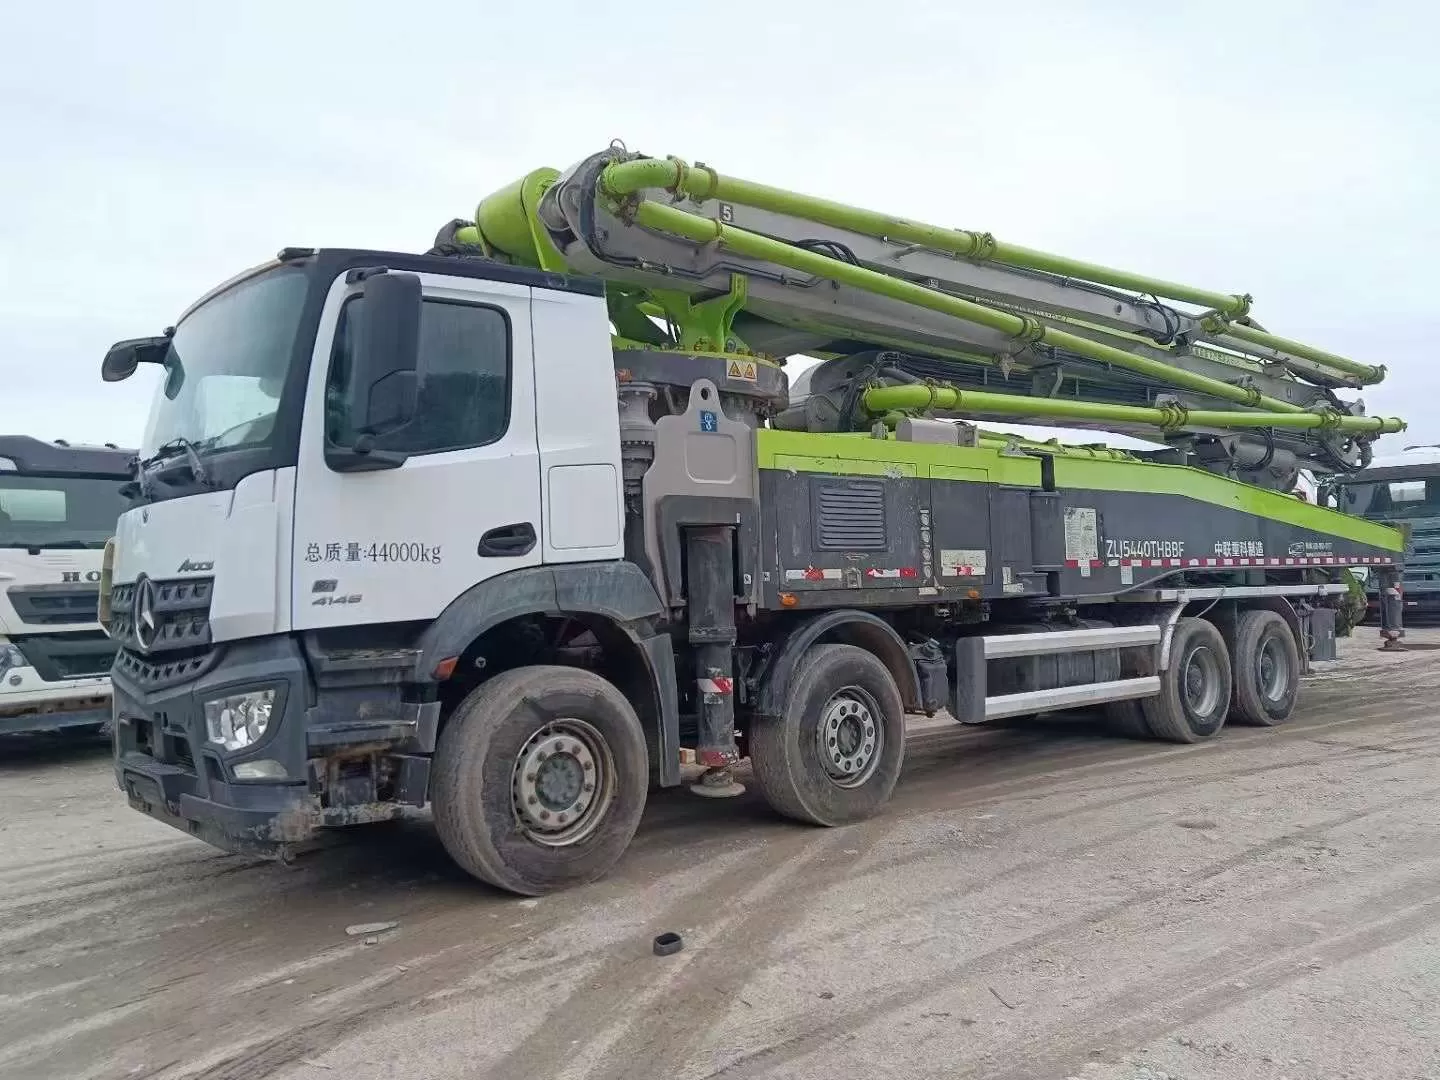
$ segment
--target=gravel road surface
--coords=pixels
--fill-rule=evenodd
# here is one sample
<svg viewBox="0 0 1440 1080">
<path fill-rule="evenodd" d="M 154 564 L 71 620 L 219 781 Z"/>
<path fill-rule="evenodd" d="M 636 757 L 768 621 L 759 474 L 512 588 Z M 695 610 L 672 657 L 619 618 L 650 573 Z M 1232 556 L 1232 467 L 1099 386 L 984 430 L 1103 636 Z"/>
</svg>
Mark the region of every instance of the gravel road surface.
<svg viewBox="0 0 1440 1080">
<path fill-rule="evenodd" d="M 530 902 L 496 894 L 453 871 L 425 820 L 361 829 L 288 867 L 223 854 L 130 811 L 114 787 L 106 746 L 16 739 L 0 743 L 0 1078 L 372 1080 L 730 1080 L 864 1077 L 1125 1080 L 1440 1079 L 1440 650 L 1440 631 L 1412 632 L 1413 652 L 1379 655 L 1370 629 L 1306 685 L 1299 716 L 1282 730 L 1228 729 L 1218 741 L 1188 748 L 1115 739 L 1080 717 L 968 730 L 942 719 L 916 725 L 896 801 L 880 820 L 829 832 L 779 822 L 753 797 L 716 803 L 673 792 L 655 798 L 631 852 L 610 879 L 583 890 Z M 665 930 L 684 934 L 684 952 L 658 959 L 650 940 Z M 395 928 L 352 937 L 346 927 L 385 921 Z"/>
</svg>

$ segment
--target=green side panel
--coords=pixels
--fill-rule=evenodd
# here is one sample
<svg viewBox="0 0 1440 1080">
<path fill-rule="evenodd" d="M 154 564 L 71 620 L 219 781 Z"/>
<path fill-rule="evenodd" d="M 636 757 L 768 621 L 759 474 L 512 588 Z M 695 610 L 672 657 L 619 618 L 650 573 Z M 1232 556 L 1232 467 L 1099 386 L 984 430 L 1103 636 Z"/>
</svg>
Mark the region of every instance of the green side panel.
<svg viewBox="0 0 1440 1080">
<path fill-rule="evenodd" d="M 886 475 L 929 476 L 933 467 L 974 471 L 977 475 L 962 478 L 1016 486 L 1039 487 L 1042 480 L 1039 459 L 1003 454 L 1000 448 L 983 446 L 971 448 L 875 439 L 868 434 L 812 433 L 759 429 L 757 434 L 757 463 L 760 468 L 829 473 L 837 475 Z"/>
<path fill-rule="evenodd" d="M 1176 495 L 1394 552 L 1404 552 L 1403 535 L 1395 529 L 1194 468 L 1106 457 L 1053 455 L 1057 489 L 1150 493 Z M 757 431 L 757 463 L 760 468 L 845 475 L 924 476 L 1038 488 L 1041 483 L 1041 462 L 1035 457 L 1017 457 L 991 445 L 971 448 L 876 439 L 864 434 L 821 434 L 761 429 Z"/>
<path fill-rule="evenodd" d="M 1293 496 L 1234 481 L 1212 473 L 1183 466 L 1134 462 L 1055 458 L 1055 482 L 1057 488 L 1137 492 L 1178 495 L 1365 544 L 1387 551 L 1403 552 L 1403 539 L 1397 530 L 1300 500 Z"/>
<path fill-rule="evenodd" d="M 929 474 L 931 479 L 981 483 L 988 482 L 989 476 L 985 470 L 971 467 L 962 467 L 932 464 L 929 468 Z"/>
<path fill-rule="evenodd" d="M 774 458 L 771 467 L 778 471 L 838 475 L 898 477 L 915 478 L 918 474 L 918 468 L 914 463 L 883 460 L 851 459 L 839 459 L 834 457 L 778 454 Z"/>
</svg>

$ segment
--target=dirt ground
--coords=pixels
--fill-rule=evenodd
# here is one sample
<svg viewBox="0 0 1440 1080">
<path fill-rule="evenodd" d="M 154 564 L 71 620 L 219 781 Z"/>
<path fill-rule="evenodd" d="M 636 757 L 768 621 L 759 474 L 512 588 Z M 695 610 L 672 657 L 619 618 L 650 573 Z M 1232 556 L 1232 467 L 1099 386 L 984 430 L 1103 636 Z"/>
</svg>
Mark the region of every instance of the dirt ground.
<svg viewBox="0 0 1440 1080">
<path fill-rule="evenodd" d="M 112 783 L 107 748 L 22 739 L 0 743 L 0 1073 L 12 1078 L 467 1080 L 728 1080 L 862 1077 L 1127 1080 L 1440 1079 L 1440 651 L 1377 655 L 1371 629 L 1307 685 L 1299 716 L 1282 730 L 1231 729 L 1211 744 L 1183 747 L 1111 739 L 1082 717 L 970 730 L 939 719 L 917 726 L 894 806 L 880 819 L 844 830 L 818 831 L 774 819 L 756 798 L 711 803 L 679 792 L 655 798 L 630 854 L 606 882 L 535 902 L 500 896 L 453 871 L 424 820 L 362 830 L 288 868 L 223 854 L 128 810 Z M 684 934 L 684 952 L 657 959 L 650 940 L 665 930 Z M 398 922 L 372 938 L 346 935 L 353 923 Z M 1411 642 L 1440 645 L 1440 631 L 1420 631 Z"/>
</svg>

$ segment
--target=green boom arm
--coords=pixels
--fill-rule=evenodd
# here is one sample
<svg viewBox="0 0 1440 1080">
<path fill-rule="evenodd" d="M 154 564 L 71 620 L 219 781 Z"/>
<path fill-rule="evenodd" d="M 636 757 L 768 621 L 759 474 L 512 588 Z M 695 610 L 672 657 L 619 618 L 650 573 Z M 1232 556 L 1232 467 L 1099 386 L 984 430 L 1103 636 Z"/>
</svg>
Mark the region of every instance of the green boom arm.
<svg viewBox="0 0 1440 1080">
<path fill-rule="evenodd" d="M 1085 394 L 1065 397 L 925 385 L 874 387 L 861 398 L 867 412 L 935 408 L 977 415 L 1150 426 L 1166 431 L 1268 429 L 1361 440 L 1404 429 L 1402 420 L 1366 417 L 1334 396 L 1329 388 L 1378 382 L 1385 370 L 1262 331 L 1250 318 L 1250 296 L 1207 290 L 1003 243 L 989 234 L 939 227 L 725 176 L 708 167 L 611 151 L 581 163 L 567 175 L 540 169 L 482 202 L 473 225 L 456 233 L 455 240 L 529 266 L 597 274 L 612 281 L 612 307 L 632 328 L 653 311 L 665 310 L 682 348 L 744 349 L 732 322 L 786 343 L 810 330 L 812 352 L 844 353 L 830 344 L 847 338 L 934 358 L 1037 367 L 1072 357 L 1090 365 L 1081 370 Z M 1167 387 L 1192 398 L 1134 406 L 1137 385 L 1150 397 Z M 816 294 L 815 283 L 828 281 L 838 293 Z M 1104 401 L 1109 384 L 1122 400 Z M 1202 308 L 1189 313 L 1165 301 Z"/>
</svg>

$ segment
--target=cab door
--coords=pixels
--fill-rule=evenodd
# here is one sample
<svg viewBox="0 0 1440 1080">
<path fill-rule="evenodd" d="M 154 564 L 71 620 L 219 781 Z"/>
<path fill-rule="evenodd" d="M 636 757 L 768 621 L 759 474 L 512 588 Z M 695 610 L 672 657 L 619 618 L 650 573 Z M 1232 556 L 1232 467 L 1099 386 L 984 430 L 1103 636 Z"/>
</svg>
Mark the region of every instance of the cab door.
<svg viewBox="0 0 1440 1080">
<path fill-rule="evenodd" d="M 530 288 L 513 282 L 423 274 L 416 415 L 405 427 L 377 439 L 376 446 L 409 455 L 399 467 L 367 472 L 336 472 L 325 461 L 326 439 L 343 446 L 350 438 L 344 404 L 352 321 L 362 300 L 359 287 L 337 279 L 324 306 L 309 380 L 296 477 L 292 559 L 292 623 L 298 629 L 434 618 L 456 597 L 483 580 L 541 562 L 541 489 L 535 417 Z"/>
</svg>

